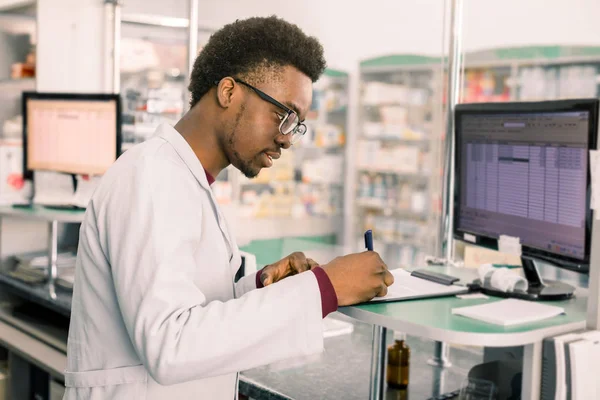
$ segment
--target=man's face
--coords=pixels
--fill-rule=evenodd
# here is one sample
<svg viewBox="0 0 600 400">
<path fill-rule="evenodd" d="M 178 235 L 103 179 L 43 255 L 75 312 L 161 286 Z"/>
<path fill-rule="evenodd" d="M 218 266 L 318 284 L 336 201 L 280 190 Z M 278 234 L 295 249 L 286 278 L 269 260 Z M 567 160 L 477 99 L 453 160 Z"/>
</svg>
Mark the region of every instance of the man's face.
<svg viewBox="0 0 600 400">
<path fill-rule="evenodd" d="M 228 125 L 223 144 L 228 160 L 246 176 L 250 178 L 255 177 L 261 169 L 270 167 L 276 159 L 280 156 L 282 149 L 288 149 L 291 144 L 291 134 L 283 135 L 279 129 L 282 117 L 286 115 L 286 111 L 260 97 L 255 91 L 241 83 L 237 83 L 236 88 L 238 99 L 234 110 L 235 116 Z M 310 107 L 312 99 L 312 83 L 309 77 L 300 72 L 296 69 L 288 66 L 283 68 L 283 72 L 274 79 L 270 79 L 262 83 L 253 85 L 258 89 L 294 111 L 298 114 L 300 121 L 303 121 Z"/>
</svg>

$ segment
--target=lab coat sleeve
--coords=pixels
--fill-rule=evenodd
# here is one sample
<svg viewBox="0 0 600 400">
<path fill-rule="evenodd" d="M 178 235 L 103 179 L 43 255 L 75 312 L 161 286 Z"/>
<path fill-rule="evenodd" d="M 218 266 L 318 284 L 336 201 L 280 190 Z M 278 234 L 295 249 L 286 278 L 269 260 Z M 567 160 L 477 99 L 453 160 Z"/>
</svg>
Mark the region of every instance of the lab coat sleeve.
<svg viewBox="0 0 600 400">
<path fill-rule="evenodd" d="M 117 298 L 128 333 L 137 352 L 152 377 L 160 384 L 167 385 L 240 371 L 292 357 L 312 355 L 323 350 L 320 291 L 314 274 L 299 274 L 263 289 L 250 291 L 238 298 L 223 302 L 217 301 L 208 302 L 204 294 L 193 282 L 197 277 L 195 252 L 200 241 L 220 236 L 220 232 L 206 232 L 202 230 L 202 213 L 213 210 L 202 210 L 190 194 L 191 179 L 180 166 L 163 164 L 147 167 L 148 171 L 136 173 L 133 180 L 124 179 L 123 187 L 114 189 L 127 191 L 129 201 L 123 204 L 123 195 L 108 203 L 106 215 L 98 217 L 106 219 L 105 228 L 108 238 L 108 251 Z M 206 263 L 211 263 L 211 254 L 206 254 Z M 244 286 L 252 280 L 242 282 Z"/>
<path fill-rule="evenodd" d="M 235 295 L 237 299 L 241 297 L 248 292 L 257 288 L 256 285 L 256 276 L 257 272 L 243 277 L 236 283 L 235 288 Z"/>
</svg>

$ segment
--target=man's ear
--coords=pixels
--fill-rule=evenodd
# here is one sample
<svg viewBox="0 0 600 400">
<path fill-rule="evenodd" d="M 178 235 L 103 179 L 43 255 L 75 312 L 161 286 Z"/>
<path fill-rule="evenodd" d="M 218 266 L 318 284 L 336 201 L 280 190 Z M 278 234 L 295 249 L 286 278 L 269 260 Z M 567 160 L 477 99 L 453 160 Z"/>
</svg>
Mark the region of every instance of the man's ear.
<svg viewBox="0 0 600 400">
<path fill-rule="evenodd" d="M 224 108 L 228 108 L 233 101 L 235 93 L 236 84 L 233 78 L 229 77 L 225 77 L 218 82 L 217 89 L 217 101 L 220 106 Z"/>
</svg>

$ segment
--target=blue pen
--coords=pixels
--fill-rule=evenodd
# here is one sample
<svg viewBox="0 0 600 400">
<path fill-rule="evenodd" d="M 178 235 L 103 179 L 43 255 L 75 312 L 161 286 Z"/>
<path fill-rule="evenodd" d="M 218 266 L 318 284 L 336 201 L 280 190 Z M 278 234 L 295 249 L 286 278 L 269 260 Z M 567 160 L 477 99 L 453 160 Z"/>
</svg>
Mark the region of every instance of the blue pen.
<svg viewBox="0 0 600 400">
<path fill-rule="evenodd" d="M 372 230 L 367 230 L 364 235 L 365 242 L 365 246 L 368 251 L 373 251 L 373 237 Z"/>
</svg>

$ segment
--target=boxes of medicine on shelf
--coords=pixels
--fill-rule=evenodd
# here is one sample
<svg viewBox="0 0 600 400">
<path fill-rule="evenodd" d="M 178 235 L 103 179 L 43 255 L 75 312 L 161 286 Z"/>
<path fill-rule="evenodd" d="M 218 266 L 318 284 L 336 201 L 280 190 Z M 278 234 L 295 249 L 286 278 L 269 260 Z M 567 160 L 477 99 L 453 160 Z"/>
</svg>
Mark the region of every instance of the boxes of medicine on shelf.
<svg viewBox="0 0 600 400">
<path fill-rule="evenodd" d="M 403 85 L 391 84 L 380 82 L 368 82 L 363 85 L 363 101 L 365 105 L 372 105 L 396 103 L 406 103 L 408 99 L 408 95 L 409 89 Z"/>
<path fill-rule="evenodd" d="M 425 212 L 426 208 L 426 202 L 427 196 L 426 192 L 422 191 L 414 191 L 411 195 L 411 210 L 415 213 L 421 214 Z"/>
<path fill-rule="evenodd" d="M 359 177 L 358 198 L 364 198 L 368 199 L 373 197 L 373 178 L 370 174 L 366 172 L 362 172 Z"/>
<path fill-rule="evenodd" d="M 380 111 L 381 121 L 383 125 L 391 127 L 400 127 L 399 131 L 408 124 L 408 111 L 405 107 L 401 106 L 391 105 L 380 107 Z"/>
<path fill-rule="evenodd" d="M 359 167 L 366 168 L 372 167 L 376 165 L 379 154 L 381 148 L 381 144 L 379 141 L 371 140 L 359 140 L 357 148 L 358 153 L 357 156 L 357 163 Z"/>
<path fill-rule="evenodd" d="M 335 198 L 336 200 L 335 190 L 327 186 L 321 186 L 310 184 L 298 184 L 296 187 L 296 193 L 295 198 L 300 200 L 302 207 L 301 213 L 297 209 L 293 211 L 293 216 L 298 217 L 303 215 L 324 216 L 330 216 L 339 211 L 339 207 L 341 207 L 341 203 L 337 204 Z M 294 203 L 294 207 L 296 207 L 296 203 Z"/>
<path fill-rule="evenodd" d="M 315 128 L 314 143 L 316 147 L 336 147 L 343 146 L 345 142 L 345 136 L 341 126 L 330 124 L 320 124 Z"/>
<path fill-rule="evenodd" d="M 377 138 L 383 136 L 384 126 L 382 123 L 378 122 L 364 122 L 362 128 L 363 132 L 363 136 L 367 138 Z"/>
<path fill-rule="evenodd" d="M 412 189 L 409 183 L 401 183 L 397 188 L 397 209 L 405 211 L 409 211 L 411 206 L 411 199 Z"/>
<path fill-rule="evenodd" d="M 375 226 L 376 224 L 376 231 L 379 234 L 380 238 L 387 242 L 392 242 L 395 238 L 395 219 L 386 217 L 380 216 L 376 218 Z"/>
<path fill-rule="evenodd" d="M 409 88 L 408 101 L 411 105 L 421 106 L 424 105 L 428 102 L 429 96 L 429 90 L 422 88 Z"/>
<path fill-rule="evenodd" d="M 264 207 L 264 212 L 266 216 L 279 217 L 286 217 L 290 216 L 295 197 L 294 189 L 289 187 L 289 185 L 276 185 L 274 194 L 271 196 L 265 197 L 265 201 L 260 204 L 260 206 Z"/>
<path fill-rule="evenodd" d="M 411 238 L 416 239 L 420 232 L 422 225 L 412 221 L 408 221 L 400 219 L 396 219 L 395 230 L 396 240 L 402 240 L 407 238 Z"/>
<path fill-rule="evenodd" d="M 266 190 L 255 189 L 245 190 L 242 194 L 242 203 L 239 208 L 240 215 L 244 217 L 264 218 L 273 217 L 287 217 L 291 215 L 293 205 L 295 198 L 293 194 L 293 188 L 288 187 L 291 185 L 282 184 Z"/>
<path fill-rule="evenodd" d="M 384 182 L 384 176 L 381 174 L 376 174 L 373 179 L 372 184 L 373 189 L 372 193 L 372 197 L 382 204 L 383 204 L 387 196 L 386 189 Z"/>
<path fill-rule="evenodd" d="M 267 183 L 273 181 L 294 181 L 294 153 L 289 151 L 283 151 L 280 158 L 276 160 L 273 160 L 273 166 L 269 168 L 263 168 L 260 172 L 257 177 L 251 180 L 243 177 L 241 179 L 241 183 L 247 182 L 258 183 Z"/>
<path fill-rule="evenodd" d="M 393 175 L 387 173 L 384 177 L 384 185 L 386 193 L 385 196 L 385 204 L 391 207 L 395 207 L 397 203 L 397 198 L 398 194 L 397 187 L 397 178 Z"/>
<path fill-rule="evenodd" d="M 412 245 L 401 245 L 396 247 L 395 251 L 396 251 L 394 258 L 398 260 L 398 265 L 402 267 L 409 267 L 414 265 L 413 263 L 414 259 L 415 249 Z"/>
<path fill-rule="evenodd" d="M 326 91 L 323 101 L 323 107 L 325 111 L 330 112 L 334 111 L 341 110 L 347 107 L 348 101 L 346 90 L 341 88 L 338 90 L 333 90 L 331 89 Z"/>
<path fill-rule="evenodd" d="M 362 226 L 358 229 L 359 231 L 374 230 L 376 229 L 376 221 L 377 215 L 375 212 L 371 211 L 367 211 L 365 214 L 364 221 L 363 219 L 364 226 Z"/>
<path fill-rule="evenodd" d="M 306 183 L 343 183 L 344 165 L 344 160 L 342 155 L 325 155 L 317 159 L 304 161 L 301 168 L 302 174 L 302 181 Z"/>
<path fill-rule="evenodd" d="M 393 132 L 391 131 L 385 131 L 383 136 L 390 137 L 408 141 L 413 140 L 422 140 L 425 136 L 423 132 L 410 127 L 411 126 L 405 126 Z"/>
<path fill-rule="evenodd" d="M 561 67 L 560 74 L 560 97 L 565 98 L 590 97 L 595 97 L 597 93 L 597 74 L 594 66 L 567 66 Z"/>
<path fill-rule="evenodd" d="M 381 157 L 392 165 L 389 166 L 395 171 L 407 174 L 415 174 L 419 172 L 419 163 L 420 151 L 418 147 L 412 146 L 399 146 L 392 149 L 391 154 L 387 157 Z"/>
<path fill-rule="evenodd" d="M 428 152 L 424 151 L 422 151 L 419 155 L 419 169 L 423 175 L 428 175 L 432 173 L 432 164 L 431 160 L 432 154 Z"/>
</svg>

